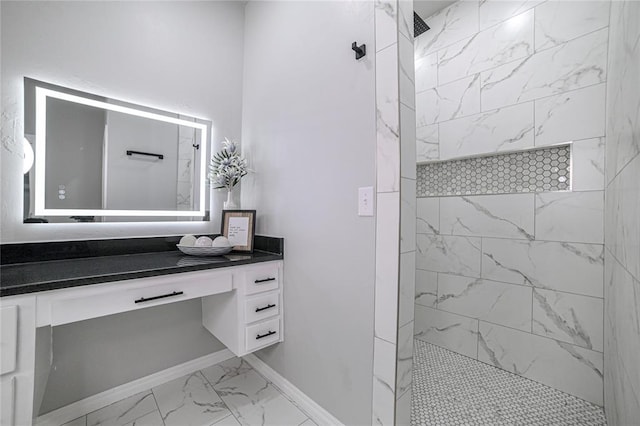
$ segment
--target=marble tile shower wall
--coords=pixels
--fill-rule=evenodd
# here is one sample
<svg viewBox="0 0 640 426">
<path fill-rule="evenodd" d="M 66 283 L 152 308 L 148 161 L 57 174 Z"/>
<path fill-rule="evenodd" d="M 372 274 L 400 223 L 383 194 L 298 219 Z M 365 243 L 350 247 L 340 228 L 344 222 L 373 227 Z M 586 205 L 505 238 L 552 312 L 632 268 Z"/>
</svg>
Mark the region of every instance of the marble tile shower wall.
<svg viewBox="0 0 640 426">
<path fill-rule="evenodd" d="M 374 365 L 373 378 L 372 425 L 409 425 L 410 415 L 413 351 L 414 308 L 416 243 L 416 170 L 415 133 L 416 125 L 413 50 L 413 0 L 380 0 L 375 3 L 376 56 L 375 61 L 376 69 L 377 147 L 376 170 L 377 185 L 376 222 L 376 255 Z"/>
<path fill-rule="evenodd" d="M 605 121 L 609 2 L 591 1 L 484 1 L 460 1 L 424 20 L 432 28 L 415 41 L 416 74 L 417 162 L 421 162 L 528 149 L 572 142 L 572 191 L 521 193 L 490 195 L 483 193 L 460 196 L 417 198 L 417 243 L 415 313 L 415 337 L 524 376 L 600 405 L 603 401 L 604 171 Z"/>
<path fill-rule="evenodd" d="M 624 425 L 637 423 L 640 416 L 640 364 L 637 357 L 640 352 L 640 89 L 640 1 L 617 1 L 612 3 L 610 31 L 611 43 L 609 50 L 609 76 L 607 84 L 607 174 L 605 225 L 606 232 L 605 269 L 605 410 L 610 425 Z"/>
</svg>

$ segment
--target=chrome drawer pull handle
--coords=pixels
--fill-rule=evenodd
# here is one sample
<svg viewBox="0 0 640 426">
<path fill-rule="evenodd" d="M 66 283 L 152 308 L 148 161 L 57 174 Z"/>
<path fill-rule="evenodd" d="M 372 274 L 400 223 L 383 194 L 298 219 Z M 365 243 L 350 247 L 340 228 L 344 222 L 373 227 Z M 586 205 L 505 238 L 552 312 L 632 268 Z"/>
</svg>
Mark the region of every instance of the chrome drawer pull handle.
<svg viewBox="0 0 640 426">
<path fill-rule="evenodd" d="M 268 304 L 267 306 L 260 308 L 256 308 L 255 311 L 256 313 L 262 311 L 275 307 L 277 306 L 274 304 Z"/>
<path fill-rule="evenodd" d="M 263 335 L 258 334 L 256 337 L 256 340 L 276 334 L 276 332 L 274 331 L 269 331 L 269 332 Z"/>
<path fill-rule="evenodd" d="M 155 300 L 170 297 L 176 296 L 184 294 L 183 290 L 178 292 L 175 291 L 171 293 L 163 295 L 146 298 L 143 297 L 139 299 L 135 300 L 135 303 L 141 303 Z"/>
<path fill-rule="evenodd" d="M 254 283 L 257 284 L 271 281 L 275 281 L 277 279 L 273 277 L 270 277 L 270 278 L 255 280 Z"/>
</svg>

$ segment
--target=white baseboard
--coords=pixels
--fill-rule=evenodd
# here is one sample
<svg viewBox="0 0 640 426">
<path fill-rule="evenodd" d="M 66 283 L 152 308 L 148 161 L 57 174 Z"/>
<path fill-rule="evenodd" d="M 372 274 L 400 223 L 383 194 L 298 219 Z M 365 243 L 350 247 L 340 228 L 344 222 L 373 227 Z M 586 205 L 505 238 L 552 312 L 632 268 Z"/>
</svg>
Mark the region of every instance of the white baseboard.
<svg viewBox="0 0 640 426">
<path fill-rule="evenodd" d="M 342 423 L 326 410 L 305 394 L 299 389 L 273 369 L 253 354 L 248 354 L 243 357 L 254 369 L 280 389 L 284 394 L 303 410 L 306 414 L 310 416 L 312 420 L 320 426 L 344 426 Z"/>
<path fill-rule="evenodd" d="M 234 357 L 233 353 L 227 349 L 219 351 L 167 369 L 133 381 L 116 387 L 52 411 L 37 418 L 35 424 L 39 426 L 59 426 L 108 405 L 156 386 Z"/>
</svg>

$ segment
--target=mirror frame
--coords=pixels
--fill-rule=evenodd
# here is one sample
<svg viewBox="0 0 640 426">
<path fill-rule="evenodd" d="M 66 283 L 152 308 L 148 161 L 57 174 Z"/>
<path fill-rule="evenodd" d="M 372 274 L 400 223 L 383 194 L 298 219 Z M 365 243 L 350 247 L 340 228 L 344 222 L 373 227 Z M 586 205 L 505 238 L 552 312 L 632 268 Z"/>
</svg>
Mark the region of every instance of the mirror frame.
<svg viewBox="0 0 640 426">
<path fill-rule="evenodd" d="M 34 204 L 34 213 L 35 217 L 58 216 L 107 216 L 130 217 L 201 217 L 203 221 L 207 220 L 207 199 L 206 195 L 207 159 L 211 129 L 211 122 L 194 118 L 195 122 L 175 117 L 171 113 L 78 91 L 30 79 L 25 77 L 25 86 L 32 83 L 35 88 L 35 121 Z M 53 98 L 139 117 L 151 119 L 193 128 L 201 131 L 200 150 L 200 182 L 198 206 L 191 210 L 127 210 L 105 209 L 50 209 L 45 207 L 46 139 L 46 120 L 47 98 Z M 25 96 L 29 95 L 26 88 Z M 29 103 L 25 100 L 25 106 Z M 109 103 L 103 101 L 109 99 Z"/>
</svg>

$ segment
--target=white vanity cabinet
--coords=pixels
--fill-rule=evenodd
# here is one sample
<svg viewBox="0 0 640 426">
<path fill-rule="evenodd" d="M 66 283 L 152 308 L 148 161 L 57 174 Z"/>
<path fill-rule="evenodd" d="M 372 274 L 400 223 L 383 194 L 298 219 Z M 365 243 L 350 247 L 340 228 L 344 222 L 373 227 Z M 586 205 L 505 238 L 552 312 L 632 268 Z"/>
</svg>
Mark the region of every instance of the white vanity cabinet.
<svg viewBox="0 0 640 426">
<path fill-rule="evenodd" d="M 232 295 L 206 297 L 202 298 L 202 311 L 203 325 L 237 356 L 242 356 L 274 343 L 282 341 L 282 306 L 283 298 L 281 288 L 282 262 L 269 262 L 245 267 L 234 276 L 235 301 Z"/>
<path fill-rule="evenodd" d="M 0 425 L 27 425 L 31 424 L 33 410 L 35 366 L 35 338 L 36 300 L 35 296 L 28 295 L 0 299 L 0 357 L 1 361 L 0 390 Z"/>
<path fill-rule="evenodd" d="M 50 366 L 47 361 L 42 362 L 36 347 L 36 327 L 53 326 L 201 297 L 203 306 L 202 321 L 204 326 L 234 354 L 241 356 L 282 340 L 282 260 L 266 262 L 179 273 L 66 288 L 17 296 L 2 297 L 0 311 L 2 321 L 1 370 L 0 382 L 1 388 L 0 426 L 31 425 L 36 414 Z M 50 346 L 40 345 L 46 351 L 50 351 Z"/>
</svg>

